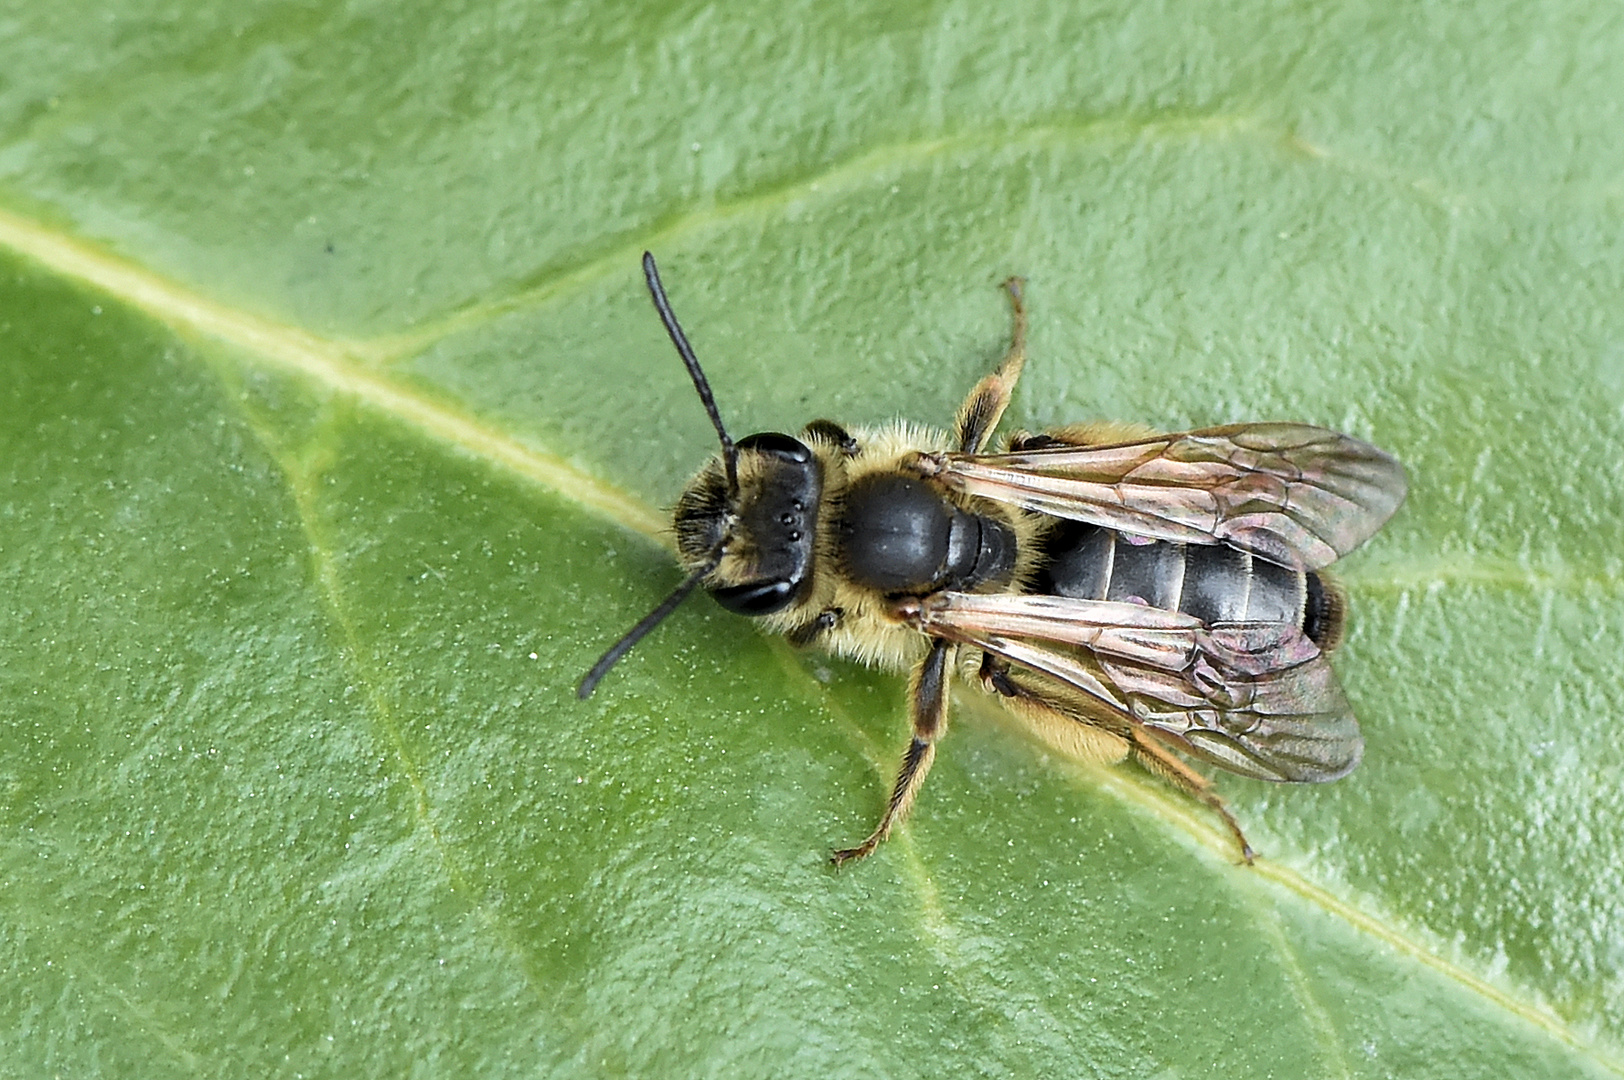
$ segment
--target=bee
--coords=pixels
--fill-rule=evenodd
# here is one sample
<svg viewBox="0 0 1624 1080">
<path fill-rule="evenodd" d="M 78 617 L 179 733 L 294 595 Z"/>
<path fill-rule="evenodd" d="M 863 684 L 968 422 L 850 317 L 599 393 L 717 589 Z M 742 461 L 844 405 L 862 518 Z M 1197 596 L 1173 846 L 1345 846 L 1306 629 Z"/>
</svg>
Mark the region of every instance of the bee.
<svg viewBox="0 0 1624 1080">
<path fill-rule="evenodd" d="M 1094 761 L 1134 760 L 1220 815 L 1248 863 L 1255 852 L 1211 782 L 1187 758 L 1260 780 L 1304 784 L 1339 779 L 1358 765 L 1364 748 L 1358 725 L 1327 659 L 1343 634 L 1345 599 L 1323 569 L 1374 535 L 1406 497 L 1406 475 L 1395 457 L 1347 435 L 1300 423 L 1239 423 L 1167 435 L 1122 423 L 1083 424 L 1008 437 L 996 452 L 986 452 L 1025 363 L 1026 314 L 1021 280 L 1005 282 L 1014 321 L 1011 345 L 996 369 L 972 388 L 948 433 L 901 423 L 870 430 L 815 419 L 795 436 L 771 431 L 732 441 L 696 357 L 670 306 L 651 254 L 642 264 L 653 303 L 719 436 L 722 451 L 702 467 L 676 502 L 672 523 L 686 580 L 594 664 L 577 689 L 584 700 L 619 659 L 700 586 L 727 610 L 752 617 L 798 646 L 811 646 L 909 676 L 907 705 L 913 733 L 880 821 L 865 841 L 831 855 L 837 867 L 873 853 L 913 806 L 946 727 L 954 675 L 994 696 L 1053 746 Z"/>
</svg>

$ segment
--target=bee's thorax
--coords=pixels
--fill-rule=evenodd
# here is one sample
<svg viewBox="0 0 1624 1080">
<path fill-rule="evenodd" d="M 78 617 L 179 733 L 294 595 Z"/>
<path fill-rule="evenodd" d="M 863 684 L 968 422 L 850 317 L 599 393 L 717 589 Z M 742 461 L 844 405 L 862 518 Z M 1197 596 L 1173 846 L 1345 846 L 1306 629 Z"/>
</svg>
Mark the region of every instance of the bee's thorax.
<svg viewBox="0 0 1624 1080">
<path fill-rule="evenodd" d="M 947 500 L 927 482 L 896 472 L 865 475 L 846 491 L 837 530 L 838 557 L 846 574 L 856 583 L 888 595 L 922 595 L 942 589 L 970 590 L 989 582 L 1009 580 L 1015 568 L 1018 542 L 1013 531 L 999 519 L 960 508 Z"/>
</svg>

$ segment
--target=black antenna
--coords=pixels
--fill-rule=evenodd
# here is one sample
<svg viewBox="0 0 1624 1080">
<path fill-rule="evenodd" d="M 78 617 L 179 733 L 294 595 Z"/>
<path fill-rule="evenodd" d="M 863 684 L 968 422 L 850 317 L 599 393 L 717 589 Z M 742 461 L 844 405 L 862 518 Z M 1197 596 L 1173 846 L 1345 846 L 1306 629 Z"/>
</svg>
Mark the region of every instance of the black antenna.
<svg viewBox="0 0 1624 1080">
<path fill-rule="evenodd" d="M 720 439 L 730 498 L 738 492 L 735 444 L 726 431 L 707 380 L 665 294 L 652 253 L 645 251 L 642 262 L 646 282 L 657 311 L 689 374 Z M 720 562 L 722 552 L 719 547 L 711 552 L 704 565 L 690 574 L 672 593 L 601 656 L 581 681 L 577 689 L 577 697 L 584 700 L 591 695 L 600 681 L 624 655 L 674 611 L 681 603 Z"/>
<path fill-rule="evenodd" d="M 660 280 L 655 260 L 651 252 L 644 252 L 642 263 L 648 288 L 658 313 L 672 341 L 686 366 L 704 407 L 713 423 L 721 442 L 729 494 L 736 493 L 738 488 L 735 445 L 725 429 L 711 390 L 694 353 L 672 310 Z"/>
<path fill-rule="evenodd" d="M 670 614 L 717 564 L 720 555 L 713 555 L 704 566 L 694 572 L 669 596 L 658 606 L 641 620 L 596 662 L 577 687 L 577 698 L 583 700 L 589 697 L 606 673 L 632 648 Z"/>
</svg>

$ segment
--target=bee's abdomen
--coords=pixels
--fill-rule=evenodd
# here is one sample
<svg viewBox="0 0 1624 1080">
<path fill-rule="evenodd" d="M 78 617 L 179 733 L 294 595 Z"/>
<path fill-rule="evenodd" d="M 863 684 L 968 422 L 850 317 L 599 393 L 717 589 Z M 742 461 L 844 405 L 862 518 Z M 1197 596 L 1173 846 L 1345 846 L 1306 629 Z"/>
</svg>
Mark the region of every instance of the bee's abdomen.
<svg viewBox="0 0 1624 1080">
<path fill-rule="evenodd" d="M 1082 599 L 1138 602 L 1162 609 L 1180 611 L 1209 623 L 1251 621 L 1286 622 L 1300 627 L 1309 638 L 1323 645 L 1336 637 L 1341 608 L 1313 571 L 1293 570 L 1223 544 L 1193 545 L 1133 538 L 1089 523 L 1066 521 L 1054 528 L 1041 542 L 1043 558 L 1033 591 Z"/>
</svg>

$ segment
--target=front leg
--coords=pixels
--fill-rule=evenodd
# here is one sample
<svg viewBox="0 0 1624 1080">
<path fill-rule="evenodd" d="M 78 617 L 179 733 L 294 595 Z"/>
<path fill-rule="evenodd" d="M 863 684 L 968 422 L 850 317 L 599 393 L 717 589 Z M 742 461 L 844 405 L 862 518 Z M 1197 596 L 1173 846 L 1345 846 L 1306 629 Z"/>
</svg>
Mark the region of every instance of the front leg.
<svg viewBox="0 0 1624 1080">
<path fill-rule="evenodd" d="M 936 741 L 945 731 L 947 714 L 949 661 L 953 646 L 943 639 L 932 639 L 930 651 L 913 674 L 910 686 L 910 709 L 914 735 L 904 758 L 887 807 L 878 826 L 868 838 L 856 847 L 833 852 L 832 862 L 837 867 L 870 854 L 907 815 L 933 762 Z"/>
<path fill-rule="evenodd" d="M 835 606 L 822 611 L 812 620 L 786 632 L 786 639 L 793 647 L 804 648 L 813 644 L 839 625 L 844 615 L 844 610 Z"/>
<path fill-rule="evenodd" d="M 833 421 L 825 419 L 816 419 L 807 424 L 803 431 L 804 436 L 821 438 L 838 447 L 846 457 L 855 457 L 860 451 L 860 447 L 856 439 L 840 425 Z"/>
<path fill-rule="evenodd" d="M 956 419 L 954 433 L 961 453 L 980 453 L 1004 413 L 1025 362 L 1025 345 L 1027 321 L 1022 292 L 1024 281 L 1013 276 L 1003 284 L 1010 297 L 1014 324 L 1010 348 L 996 370 L 984 378 L 974 387 L 962 406 Z"/>
</svg>

